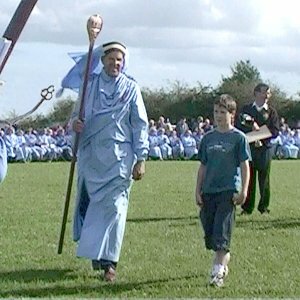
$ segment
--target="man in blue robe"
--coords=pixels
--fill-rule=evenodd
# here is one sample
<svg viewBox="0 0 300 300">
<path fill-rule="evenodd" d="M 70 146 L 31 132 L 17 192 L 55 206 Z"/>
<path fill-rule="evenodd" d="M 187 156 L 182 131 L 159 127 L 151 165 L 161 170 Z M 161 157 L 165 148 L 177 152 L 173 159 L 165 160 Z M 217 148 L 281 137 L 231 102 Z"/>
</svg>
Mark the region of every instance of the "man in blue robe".
<svg viewBox="0 0 300 300">
<path fill-rule="evenodd" d="M 145 160 L 148 154 L 148 120 L 140 89 L 136 82 L 124 73 L 128 55 L 126 47 L 118 42 L 110 42 L 94 50 L 91 61 L 91 70 L 88 83 L 84 111 L 84 120 L 79 120 L 78 115 L 80 103 L 78 102 L 73 113 L 71 123 L 74 132 L 80 133 L 78 152 L 78 180 L 76 204 L 74 218 L 73 237 L 78 243 L 77 255 L 92 260 L 93 269 L 104 269 L 104 280 L 109 281 L 114 281 L 116 276 L 116 268 L 119 258 L 124 234 L 130 189 L 133 180 L 140 180 L 145 172 Z M 73 56 L 76 64 L 63 80 L 62 87 L 77 89 L 81 87 L 87 54 L 82 56 Z"/>
</svg>

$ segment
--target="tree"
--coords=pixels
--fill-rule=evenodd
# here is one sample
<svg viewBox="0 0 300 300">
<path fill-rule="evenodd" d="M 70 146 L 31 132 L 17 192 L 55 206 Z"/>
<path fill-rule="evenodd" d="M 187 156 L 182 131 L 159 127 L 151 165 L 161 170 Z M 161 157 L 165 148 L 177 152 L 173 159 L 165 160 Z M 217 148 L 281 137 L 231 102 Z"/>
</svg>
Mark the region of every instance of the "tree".
<svg viewBox="0 0 300 300">
<path fill-rule="evenodd" d="M 260 73 L 256 67 L 251 64 L 250 60 L 242 61 L 243 60 L 240 61 L 235 63 L 233 67 L 230 68 L 232 73 L 231 76 L 227 77 L 222 77 L 222 79 L 223 83 L 232 82 L 234 81 L 240 84 L 251 81 L 257 83 L 262 80 L 261 79 Z"/>
<path fill-rule="evenodd" d="M 189 119 L 197 117 L 200 115 L 208 116 L 211 112 L 215 93 L 211 86 L 203 86 L 200 82 L 196 87 L 191 87 L 186 84 L 182 84 L 178 81 L 176 81 L 166 89 L 162 88 L 158 90 L 143 89 L 142 92 L 149 118 L 157 120 L 160 115 L 167 117 L 174 123 L 184 116 Z"/>
<path fill-rule="evenodd" d="M 41 129 L 46 127 L 50 127 L 59 125 L 64 126 L 68 123 L 70 116 L 74 106 L 75 101 L 70 97 L 66 98 L 56 102 L 52 109 L 52 111 L 46 115 L 40 113 L 32 115 L 18 122 L 17 126 L 27 131 L 30 127 L 37 129 Z M 10 117 L 17 117 L 14 111 L 10 113 Z"/>
<path fill-rule="evenodd" d="M 24 130 L 28 130 L 29 128 L 40 129 L 51 126 L 51 121 L 47 117 L 42 114 L 36 114 L 38 115 L 30 116 L 19 122 L 18 122 L 17 126 L 18 128 L 22 128 Z"/>
<path fill-rule="evenodd" d="M 74 107 L 75 102 L 70 96 L 65 99 L 60 100 L 54 104 L 52 111 L 48 114 L 48 118 L 50 119 L 52 123 L 58 123 L 62 125 L 65 125 L 69 120 L 69 119 Z"/>
<path fill-rule="evenodd" d="M 225 93 L 229 94 L 235 98 L 240 108 L 243 105 L 247 102 L 249 102 L 252 97 L 254 88 L 258 83 L 262 81 L 260 73 L 256 67 L 251 64 L 250 60 L 242 61 L 242 60 L 234 64 L 231 68 L 231 75 L 227 77 L 222 77 L 222 80 L 218 88 L 218 93 L 221 94 Z"/>
</svg>

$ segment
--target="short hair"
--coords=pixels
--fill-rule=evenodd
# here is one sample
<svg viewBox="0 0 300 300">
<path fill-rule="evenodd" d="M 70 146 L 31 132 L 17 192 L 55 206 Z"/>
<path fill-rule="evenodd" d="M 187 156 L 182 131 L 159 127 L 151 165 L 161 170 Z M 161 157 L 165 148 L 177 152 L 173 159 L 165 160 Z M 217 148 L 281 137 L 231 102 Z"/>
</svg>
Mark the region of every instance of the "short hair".
<svg viewBox="0 0 300 300">
<path fill-rule="evenodd" d="M 215 100 L 214 105 L 216 105 L 225 108 L 229 113 L 233 113 L 236 112 L 237 106 L 236 102 L 233 98 L 233 97 L 228 94 L 222 94 Z"/>
<path fill-rule="evenodd" d="M 256 85 L 254 89 L 254 93 L 257 92 L 261 92 L 261 90 L 263 87 L 266 91 L 267 90 L 270 88 L 269 85 L 268 85 L 264 83 L 260 83 Z"/>
</svg>

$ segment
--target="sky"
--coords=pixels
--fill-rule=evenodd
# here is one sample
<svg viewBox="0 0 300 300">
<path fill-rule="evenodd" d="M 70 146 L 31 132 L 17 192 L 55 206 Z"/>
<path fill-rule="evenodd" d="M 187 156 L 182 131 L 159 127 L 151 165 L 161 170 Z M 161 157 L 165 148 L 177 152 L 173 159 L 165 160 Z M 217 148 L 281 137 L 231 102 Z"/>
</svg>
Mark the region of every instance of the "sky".
<svg viewBox="0 0 300 300">
<path fill-rule="evenodd" d="M 129 67 L 127 73 L 133 76 L 142 88 L 157 89 L 163 87 L 170 87 L 176 80 L 186 85 L 193 86 L 199 83 L 216 88 L 224 76 L 231 75 L 230 68 L 240 60 L 249 60 L 260 71 L 262 78 L 275 84 L 290 96 L 296 95 L 300 90 L 300 26 L 299 9 L 300 5 L 299 0 L 133 0 L 38 0 L 0 77 L 4 84 L 0 85 L 0 117 L 4 118 L 13 113 L 22 114 L 28 111 L 41 99 L 40 94 L 42 89 L 52 84 L 59 90 L 61 80 L 73 65 L 68 52 L 88 52 L 88 37 L 85 24 L 91 15 L 99 13 L 103 19 L 103 28 L 96 41 L 96 45 L 115 40 L 121 41 L 128 47 L 130 55 Z M 0 21 L 1 36 L 3 35 L 21 0 L 1 0 Z M 51 101 L 42 104 L 37 113 L 47 114 L 53 109 L 53 105 L 59 100 L 54 97 Z M 63 96 L 76 95 L 66 92 Z"/>
</svg>

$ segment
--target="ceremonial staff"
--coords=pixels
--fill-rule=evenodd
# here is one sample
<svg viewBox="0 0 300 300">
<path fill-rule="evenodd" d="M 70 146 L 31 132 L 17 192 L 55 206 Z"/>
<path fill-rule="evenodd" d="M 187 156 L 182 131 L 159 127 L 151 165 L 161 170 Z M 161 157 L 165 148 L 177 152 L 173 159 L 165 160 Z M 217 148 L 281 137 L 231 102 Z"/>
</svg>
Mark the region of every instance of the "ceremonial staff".
<svg viewBox="0 0 300 300">
<path fill-rule="evenodd" d="M 20 35 L 33 9 L 38 0 L 22 0 L 19 5 L 15 12 L 13 17 L 10 22 L 4 34 L 3 33 L 3 38 L 4 38 L 11 42 L 11 43 L 5 56 L 3 60 L 0 64 L 0 75 L 2 71 Z"/>
<path fill-rule="evenodd" d="M 95 41 L 102 28 L 103 22 L 102 18 L 97 14 L 90 17 L 87 22 L 87 28 L 89 39 L 89 48 L 88 52 L 83 84 L 80 102 L 79 114 L 78 116 L 79 120 L 83 121 L 84 115 L 84 106 L 86 94 L 87 83 L 88 83 L 90 67 L 92 54 Z M 74 174 L 75 166 L 77 158 L 77 153 L 79 142 L 79 137 L 80 137 L 78 132 L 76 132 L 73 149 L 73 155 L 70 168 L 67 190 L 64 207 L 63 216 L 60 235 L 58 249 L 58 254 L 62 253 L 65 232 L 70 200 L 71 193 Z"/>
<path fill-rule="evenodd" d="M 41 99 L 32 109 L 25 113 L 12 119 L 2 120 L 0 120 L 0 124 L 15 125 L 19 122 L 25 119 L 35 112 L 41 105 L 45 100 L 48 101 L 52 99 L 53 95 L 53 94 L 55 90 L 53 85 L 50 85 L 49 87 L 42 89 L 40 95 L 41 95 Z"/>
</svg>

